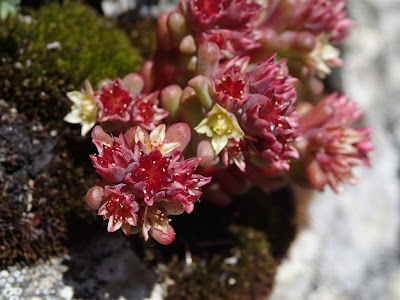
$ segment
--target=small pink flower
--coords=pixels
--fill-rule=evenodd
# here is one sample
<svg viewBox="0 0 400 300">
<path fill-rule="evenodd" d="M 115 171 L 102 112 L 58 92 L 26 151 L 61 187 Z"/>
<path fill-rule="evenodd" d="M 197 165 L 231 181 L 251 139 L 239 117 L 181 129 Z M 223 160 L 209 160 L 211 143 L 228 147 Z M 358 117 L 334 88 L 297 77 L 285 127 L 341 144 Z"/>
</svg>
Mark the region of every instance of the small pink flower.
<svg viewBox="0 0 400 300">
<path fill-rule="evenodd" d="M 156 126 L 160 124 L 162 120 L 168 116 L 168 112 L 164 109 L 159 107 L 158 92 L 155 92 L 148 95 L 142 95 L 138 96 L 134 102 L 132 110 L 131 121 L 132 125 L 138 125 L 142 127 L 147 130 L 152 130 L 156 128 Z"/>
<path fill-rule="evenodd" d="M 233 138 L 229 140 L 227 145 L 223 150 L 221 154 L 222 158 L 222 160 L 225 166 L 233 165 L 233 164 L 237 166 L 238 167 L 240 171 L 245 172 L 246 168 L 245 158 L 243 152 L 243 148 L 247 146 L 246 145 L 245 141 L 242 139 L 237 139 Z"/>
<path fill-rule="evenodd" d="M 264 60 L 257 64 L 249 71 L 239 76 L 239 70 L 244 66 L 236 67 L 235 71 L 231 72 L 229 78 L 223 77 L 219 85 L 215 84 L 218 92 L 218 87 L 225 87 L 225 94 L 229 95 L 230 98 L 218 96 L 221 94 L 216 93 L 217 100 L 230 108 L 234 107 L 240 114 L 240 124 L 245 132 L 247 138 L 248 150 L 252 155 L 256 155 L 273 168 L 277 168 L 281 170 L 289 170 L 288 159 L 298 157 L 297 151 L 290 144 L 296 140 L 298 136 L 296 129 L 297 124 L 293 117 L 295 116 L 295 109 L 293 105 L 296 99 L 296 92 L 294 86 L 297 79 L 289 76 L 285 60 L 274 62 L 274 55 Z M 229 90 L 224 82 L 230 83 L 235 82 Z M 215 78 L 214 82 L 219 83 Z M 230 67 L 231 71 L 235 67 Z"/>
<path fill-rule="evenodd" d="M 117 137 L 107 135 L 100 126 L 96 126 L 92 132 L 92 140 L 98 150 L 98 154 L 90 155 L 93 165 L 96 169 L 96 173 L 100 175 L 102 179 L 108 182 L 122 182 L 129 165 L 133 160 L 134 156 L 123 134 Z"/>
<path fill-rule="evenodd" d="M 231 111 L 234 112 L 240 109 L 244 105 L 250 97 L 248 79 L 249 74 L 245 73 L 243 74 L 240 67 L 235 65 L 227 67 L 223 66 L 216 76 L 212 78 L 215 91 L 215 101 L 222 106 Z"/>
<path fill-rule="evenodd" d="M 144 198 L 146 205 L 153 205 L 154 201 L 162 200 L 165 196 L 166 189 L 170 187 L 172 183 L 171 173 L 169 169 L 171 160 L 172 161 L 179 159 L 180 155 L 180 151 L 174 151 L 168 156 L 163 156 L 160 150 L 156 149 L 148 153 L 144 153 L 142 143 L 138 142 L 135 146 L 135 154 L 136 158 L 132 169 L 125 177 L 125 182 L 129 183 L 132 190 L 138 197 Z"/>
<path fill-rule="evenodd" d="M 305 169 L 306 175 L 310 183 L 314 188 L 321 189 L 328 183 L 337 193 L 341 191 L 339 183 L 354 184 L 358 181 L 352 172 L 352 167 L 359 166 L 370 166 L 368 154 L 374 148 L 370 140 L 371 128 L 352 128 L 353 123 L 362 115 L 362 112 L 356 109 L 356 103 L 348 101 L 346 95 L 339 96 L 335 94 L 328 95 L 317 105 L 299 118 L 299 123 L 302 129 L 305 140 L 300 144 L 300 151 L 305 155 L 302 159 L 305 165 Z"/>
<path fill-rule="evenodd" d="M 143 79 L 138 73 L 130 73 L 122 81 L 118 78 L 111 82 L 106 84 L 99 90 L 95 92 L 95 97 L 99 110 L 98 122 L 109 122 L 118 124 L 118 122 L 125 123 L 132 126 L 140 126 L 148 130 L 153 130 L 156 126 L 160 124 L 162 120 L 168 116 L 168 111 L 159 107 L 159 102 L 158 98 L 159 92 L 154 92 L 150 94 L 141 94 L 144 84 Z M 121 131 L 125 128 L 121 126 Z"/>
<path fill-rule="evenodd" d="M 193 192 L 203 185 L 203 183 L 206 179 L 192 174 L 197 167 L 200 159 L 194 158 L 184 161 L 178 161 L 181 157 L 181 152 L 176 149 L 179 145 L 178 143 L 163 144 L 165 134 L 159 129 L 160 134 L 151 136 L 149 141 L 144 133 L 142 136 L 140 127 L 135 136 L 136 143 L 134 147 L 134 162 L 131 170 L 125 175 L 125 180 L 130 186 L 133 192 L 139 197 L 143 198 L 146 205 L 152 206 L 156 202 L 162 199 L 169 199 L 175 202 L 177 198 L 172 196 L 184 193 L 184 196 L 189 197 L 184 201 L 179 201 L 187 206 L 198 200 L 201 194 Z M 165 125 L 159 125 L 158 129 L 164 127 L 165 132 Z M 182 183 L 182 174 L 183 172 L 185 181 Z M 161 136 L 157 142 L 154 138 Z"/>
<path fill-rule="evenodd" d="M 124 184 L 119 184 L 112 186 L 105 186 L 103 193 L 103 199 L 100 207 L 98 211 L 98 215 L 103 215 L 104 220 L 108 219 L 109 221 L 107 230 L 110 232 L 113 232 L 121 228 L 126 235 L 129 235 L 131 227 L 135 227 L 137 223 L 139 208 L 139 204 L 136 200 L 134 196 L 130 191 L 128 187 Z"/>
<path fill-rule="evenodd" d="M 224 0 L 187 0 L 187 11 L 194 30 L 203 31 L 201 30 L 213 28 L 215 25 L 226 13 L 224 10 L 224 6 L 223 4 Z"/>
<path fill-rule="evenodd" d="M 134 100 L 134 96 L 130 91 L 119 78 L 109 83 L 104 85 L 101 89 L 95 92 L 95 98 L 98 104 L 99 111 L 98 122 L 112 121 L 117 122 L 115 121 L 128 122 L 130 119 L 130 114 Z"/>
</svg>

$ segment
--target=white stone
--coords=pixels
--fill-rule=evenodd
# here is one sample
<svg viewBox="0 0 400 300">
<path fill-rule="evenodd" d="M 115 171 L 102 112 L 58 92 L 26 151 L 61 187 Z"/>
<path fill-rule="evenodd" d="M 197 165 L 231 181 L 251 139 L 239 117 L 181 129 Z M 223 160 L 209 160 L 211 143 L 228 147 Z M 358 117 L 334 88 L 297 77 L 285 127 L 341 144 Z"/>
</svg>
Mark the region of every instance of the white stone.
<svg viewBox="0 0 400 300">
<path fill-rule="evenodd" d="M 336 299 L 391 300 L 400 299 L 400 269 L 398 257 L 399 251 L 400 189 L 397 173 L 399 166 L 400 115 L 400 86 L 399 82 L 400 66 L 400 1 L 347 1 L 350 13 L 356 21 L 351 36 L 346 43 L 342 73 L 344 91 L 353 99 L 358 101 L 360 108 L 366 111 L 363 121 L 365 126 L 374 127 L 373 140 L 376 148 L 372 155 L 372 169 L 359 168 L 355 171 L 360 180 L 360 184 L 346 188 L 343 195 L 336 195 L 329 190 L 315 194 L 309 208 L 310 224 L 300 232 L 291 246 L 288 256 L 279 267 L 271 299 L 287 300 L 296 299 Z"/>
</svg>

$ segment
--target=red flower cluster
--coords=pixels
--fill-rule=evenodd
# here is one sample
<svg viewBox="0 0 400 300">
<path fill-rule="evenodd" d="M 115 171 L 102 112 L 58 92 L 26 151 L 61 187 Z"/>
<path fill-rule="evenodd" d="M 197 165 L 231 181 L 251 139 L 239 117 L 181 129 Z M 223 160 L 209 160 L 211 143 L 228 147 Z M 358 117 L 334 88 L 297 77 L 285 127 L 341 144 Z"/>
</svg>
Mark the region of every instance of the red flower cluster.
<svg viewBox="0 0 400 300">
<path fill-rule="evenodd" d="M 118 78 L 111 82 L 104 84 L 100 90 L 95 91 L 94 95 L 98 108 L 99 113 L 98 118 L 98 122 L 108 122 L 112 123 L 119 122 L 126 123 L 127 127 L 135 126 L 138 125 L 148 130 L 154 129 L 168 115 L 167 111 L 159 107 L 159 102 L 157 98 L 159 93 L 155 92 L 147 95 L 140 94 L 141 87 L 143 84 L 140 75 L 136 74 L 129 74 L 123 81 Z M 132 79 L 131 77 L 136 77 L 131 90 L 124 83 L 125 80 L 129 84 Z"/>
<path fill-rule="evenodd" d="M 267 27 L 275 29 L 277 32 L 290 31 L 306 31 L 311 33 L 316 36 L 322 34 L 326 34 L 331 43 L 340 43 L 348 34 L 347 29 L 353 24 L 352 20 L 346 18 L 346 13 L 344 9 L 345 4 L 344 0 L 297 0 L 293 1 L 285 0 L 272 0 L 269 4 L 268 15 L 263 21 L 261 27 Z"/>
<path fill-rule="evenodd" d="M 313 77 L 316 73 L 319 77 L 323 77 L 330 73 L 330 68 L 342 66 L 342 62 L 339 57 L 340 51 L 332 46 L 341 42 L 348 34 L 348 29 L 353 23 L 350 19 L 346 18 L 346 13 L 344 9 L 344 0 L 271 0 L 266 15 L 260 23 L 257 28 L 263 32 L 263 36 L 260 42 L 263 46 L 259 48 L 257 55 L 260 56 L 270 53 L 278 52 L 284 56 L 290 57 L 290 63 L 292 70 L 298 76 L 308 78 Z"/>
<path fill-rule="evenodd" d="M 303 160 L 305 173 L 312 187 L 317 189 L 321 189 L 328 183 L 336 192 L 340 191 L 339 183 L 354 184 L 358 182 L 352 172 L 352 167 L 359 166 L 370 166 L 368 154 L 374 147 L 370 140 L 371 128 L 351 128 L 354 123 L 362 115 L 362 111 L 356 110 L 356 103 L 347 101 L 347 97 L 344 95 L 338 97 L 337 93 L 327 96 L 316 106 L 304 114 L 299 119 L 299 123 L 302 128 L 304 138 L 299 147 L 304 156 Z"/>
<path fill-rule="evenodd" d="M 286 64 L 286 60 L 274 61 L 274 55 L 254 65 L 247 72 L 249 57 L 231 59 L 221 65 L 209 84 L 212 85 L 211 98 L 217 103 L 235 116 L 245 135 L 240 139 L 231 138 L 222 153 L 222 158 L 225 165 L 234 162 L 244 173 L 246 164 L 255 164 L 263 168 L 269 169 L 270 174 L 276 174 L 289 170 L 289 158 L 298 158 L 297 150 L 292 145 L 299 135 L 297 122 L 294 118 L 296 114 L 293 105 L 296 99 L 296 92 L 294 86 L 297 79 L 289 76 Z M 193 83 L 189 82 L 192 87 L 196 88 Z"/>
<path fill-rule="evenodd" d="M 165 125 L 160 125 L 149 134 L 139 127 L 134 127 L 118 137 L 114 137 L 105 133 L 100 126 L 96 126 L 92 133 L 92 139 L 98 150 L 98 155 L 91 155 L 93 164 L 103 181 L 92 188 L 86 195 L 86 201 L 90 206 L 99 210 L 98 214 L 109 220 L 108 231 L 113 232 L 121 228 L 126 235 L 141 231 L 146 240 L 149 234 L 161 243 L 168 244 L 172 242 L 175 236 L 174 230 L 169 224 L 168 215 L 180 214 L 185 211 L 189 214 L 193 209 L 194 204 L 202 194 L 200 188 L 211 180 L 210 179 L 194 173 L 201 159 L 197 157 L 183 160 L 181 152 L 190 139 L 190 129 L 185 123 L 178 123 L 165 130 Z M 187 136 L 179 135 L 183 130 Z"/>
</svg>

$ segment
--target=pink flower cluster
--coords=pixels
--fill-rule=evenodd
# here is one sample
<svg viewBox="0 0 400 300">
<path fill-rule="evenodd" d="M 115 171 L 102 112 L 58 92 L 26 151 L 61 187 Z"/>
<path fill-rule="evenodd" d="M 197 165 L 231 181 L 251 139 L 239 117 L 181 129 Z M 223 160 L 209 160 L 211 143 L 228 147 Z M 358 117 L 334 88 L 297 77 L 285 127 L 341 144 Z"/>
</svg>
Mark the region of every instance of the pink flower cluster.
<svg viewBox="0 0 400 300">
<path fill-rule="evenodd" d="M 210 80 L 200 75 L 189 81 L 189 85 L 198 91 L 199 98 L 206 94 L 216 103 L 232 114 L 232 119 L 238 122 L 244 134 L 239 138 L 231 137 L 221 154 L 223 163 L 227 166 L 233 163 L 244 173 L 248 164 L 256 165 L 272 174 L 277 174 L 289 170 L 289 158 L 298 158 L 297 150 L 291 144 L 299 135 L 295 109 L 293 105 L 296 99 L 296 91 L 293 84 L 298 80 L 288 75 L 286 60 L 274 61 L 274 55 L 249 68 L 249 57 L 233 58 L 221 64 Z M 206 87 L 199 91 L 202 85 Z M 215 165 L 219 159 L 214 159 Z"/>
<path fill-rule="evenodd" d="M 85 90 L 67 93 L 74 105 L 65 119 L 68 123 L 82 123 L 83 136 L 97 123 L 101 123 L 92 130 L 92 139 L 99 153 L 91 156 L 92 164 L 102 179 L 86 194 L 86 202 L 108 221 L 108 231 L 112 232 L 121 228 L 126 235 L 141 232 L 146 240 L 150 235 L 160 243 L 170 244 L 176 235 L 168 216 L 192 212 L 203 192 L 205 199 L 223 206 L 231 201 L 231 195 L 244 194 L 252 185 L 266 189 L 275 188 L 290 182 L 321 190 L 329 184 L 336 193 L 341 191 L 340 183 L 352 184 L 356 182 L 352 168 L 358 166 L 370 166 L 368 154 L 373 148 L 370 139 L 371 129 L 352 127 L 361 114 L 354 103 L 336 94 L 326 95 L 321 78 L 329 74 L 331 67 L 341 65 L 338 48 L 333 47 L 347 36 L 352 21 L 346 18 L 343 0 L 270 0 L 266 6 L 254 0 L 181 0 L 174 11 L 161 13 L 157 23 L 157 46 L 153 59 L 143 63 L 139 73 L 129 74 L 122 79 L 104 82 L 95 92 L 87 80 Z"/>
<path fill-rule="evenodd" d="M 312 187 L 318 189 L 322 189 L 327 183 L 337 192 L 341 191 L 339 183 L 356 184 L 358 179 L 352 174 L 352 167 L 357 166 L 371 166 L 367 155 L 374 147 L 370 140 L 371 128 L 355 128 L 351 127 L 361 116 L 362 112 L 356 109 L 356 103 L 348 101 L 345 95 L 339 96 L 336 94 L 331 94 L 323 99 L 319 104 L 312 108 L 308 107 L 299 119 L 304 138 L 299 147 L 304 154 L 303 165 L 306 175 Z"/>
<path fill-rule="evenodd" d="M 149 134 L 139 127 L 134 127 L 116 137 L 106 134 L 100 126 L 96 126 L 92 133 L 92 139 L 98 151 L 97 155 L 91 155 L 92 164 L 102 179 L 100 183 L 91 188 L 87 194 L 85 200 L 91 207 L 98 209 L 98 214 L 108 220 L 108 231 L 113 232 L 121 228 L 126 235 L 137 232 L 141 232 L 145 239 L 148 239 L 149 234 L 159 242 L 165 244 L 171 243 L 175 237 L 174 229 L 169 225 L 168 215 L 177 215 L 185 211 L 189 213 L 193 210 L 194 204 L 201 196 L 200 187 L 208 183 L 210 179 L 194 173 L 201 159 L 195 157 L 183 161 L 182 151 L 190 139 L 190 129 L 185 123 L 178 123 L 165 130 L 165 125 L 160 125 Z"/>
</svg>

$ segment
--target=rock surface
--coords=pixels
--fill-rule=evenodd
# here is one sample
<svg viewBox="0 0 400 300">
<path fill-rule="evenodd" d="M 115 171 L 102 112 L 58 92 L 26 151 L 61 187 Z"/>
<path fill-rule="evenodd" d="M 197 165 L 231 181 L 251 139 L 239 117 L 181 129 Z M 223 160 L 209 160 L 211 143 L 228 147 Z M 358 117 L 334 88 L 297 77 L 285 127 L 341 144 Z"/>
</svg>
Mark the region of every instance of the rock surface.
<svg viewBox="0 0 400 300">
<path fill-rule="evenodd" d="M 359 169 L 356 174 L 360 179 L 360 185 L 346 188 L 343 195 L 336 195 L 329 190 L 315 194 L 309 208 L 310 224 L 299 233 L 291 247 L 287 258 L 279 268 L 274 291 L 271 300 L 308 299 L 384 299 L 391 300 L 400 299 L 399 232 L 400 210 L 400 196 L 398 172 L 399 164 L 400 113 L 398 76 L 400 69 L 400 1 L 364 1 L 347 1 L 349 13 L 356 22 L 345 46 L 344 59 L 345 65 L 342 70 L 342 85 L 349 98 L 359 101 L 359 107 L 366 111 L 363 123 L 374 128 L 373 141 L 376 147 L 372 155 L 372 169 Z"/>
<path fill-rule="evenodd" d="M 174 9 L 178 1 L 176 0 L 114 0 L 101 0 L 101 7 L 105 15 L 111 17 L 116 17 L 124 13 L 130 12 L 135 15 L 144 16 L 148 16 L 157 17 L 161 12 L 166 11 L 170 11 Z"/>
<path fill-rule="evenodd" d="M 121 233 L 112 235 L 96 233 L 89 240 L 81 241 L 75 241 L 68 256 L 61 258 L 55 258 L 45 262 L 41 262 L 35 267 L 12 266 L 0 271 L 0 299 L 21 300 L 38 300 L 42 299 L 51 300 L 94 299 L 125 299 L 140 300 L 150 296 L 155 280 L 155 275 L 145 267 L 143 263 L 138 259 L 129 242 Z"/>
</svg>

